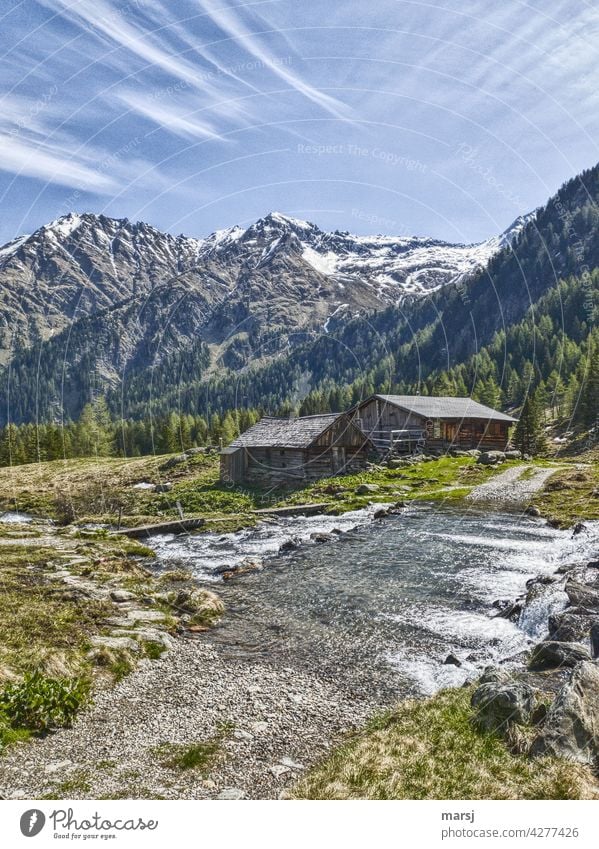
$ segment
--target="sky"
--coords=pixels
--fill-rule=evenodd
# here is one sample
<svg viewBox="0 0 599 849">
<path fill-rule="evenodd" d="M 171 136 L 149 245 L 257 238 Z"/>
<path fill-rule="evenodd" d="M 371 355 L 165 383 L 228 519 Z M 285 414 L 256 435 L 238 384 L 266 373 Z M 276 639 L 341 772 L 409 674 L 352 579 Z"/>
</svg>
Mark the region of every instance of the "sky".
<svg viewBox="0 0 599 849">
<path fill-rule="evenodd" d="M 501 232 L 518 216 L 543 203 L 565 180 L 599 161 L 599 8 L 593 2 L 550 0 L 441 0 L 432 3 L 407 0 L 254 0 L 244 3 L 214 0 L 5 0 L 0 7 L 0 239 L 2 243 L 69 212 L 87 211 L 148 222 L 172 233 L 199 236 L 236 224 L 246 225 L 273 210 L 310 220 L 327 230 L 429 236 L 456 242 L 475 242 Z"/>
</svg>

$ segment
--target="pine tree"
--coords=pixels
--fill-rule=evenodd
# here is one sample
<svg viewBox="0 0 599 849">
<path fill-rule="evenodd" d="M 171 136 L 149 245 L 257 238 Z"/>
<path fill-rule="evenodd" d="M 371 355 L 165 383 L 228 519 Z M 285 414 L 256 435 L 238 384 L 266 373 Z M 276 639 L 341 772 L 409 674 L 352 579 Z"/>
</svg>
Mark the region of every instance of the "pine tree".
<svg viewBox="0 0 599 849">
<path fill-rule="evenodd" d="M 516 447 L 524 453 L 533 456 L 543 452 L 546 448 L 546 442 L 543 430 L 541 412 L 538 397 L 533 393 L 527 396 L 521 411 L 519 419 L 514 432 L 514 440 Z"/>
</svg>

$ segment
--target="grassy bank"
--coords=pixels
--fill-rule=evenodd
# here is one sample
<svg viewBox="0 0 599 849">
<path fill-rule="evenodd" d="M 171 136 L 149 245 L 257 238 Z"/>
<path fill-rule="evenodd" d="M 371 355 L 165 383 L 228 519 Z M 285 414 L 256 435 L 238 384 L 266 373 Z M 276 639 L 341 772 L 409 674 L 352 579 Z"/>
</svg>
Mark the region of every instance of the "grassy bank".
<svg viewBox="0 0 599 849">
<path fill-rule="evenodd" d="M 513 461 L 494 467 L 478 465 L 472 457 L 445 457 L 398 468 L 377 467 L 359 474 L 327 478 L 313 484 L 266 492 L 253 487 L 222 485 L 219 480 L 218 456 L 198 454 L 190 457 L 179 455 L 126 459 L 94 458 L 51 462 L 0 469 L 0 509 L 23 511 L 64 523 L 92 521 L 115 523 L 119 520 L 124 527 L 178 516 L 178 503 L 187 515 L 206 517 L 208 529 L 229 530 L 250 525 L 256 521 L 253 511 L 257 509 L 305 503 L 335 502 L 331 512 L 342 512 L 361 507 L 373 500 L 379 501 L 459 499 L 477 485 L 519 461 Z M 355 491 L 364 483 L 378 489 L 362 494 Z M 169 488 L 166 492 L 154 492 L 150 485 Z"/>
<path fill-rule="evenodd" d="M 565 799 L 597 798 L 596 784 L 587 769 L 572 763 L 550 758 L 539 758 L 532 761 L 523 755 L 512 755 L 498 735 L 477 730 L 471 722 L 470 689 L 444 691 L 425 701 L 407 701 L 391 712 L 373 721 L 365 730 L 348 741 L 308 774 L 295 789 L 294 798 L 309 799 Z"/>
<path fill-rule="evenodd" d="M 577 467 L 570 469 L 562 469 L 552 477 L 535 501 L 543 516 L 560 525 L 570 526 L 578 521 L 599 519 L 599 447 L 575 457 Z"/>
<path fill-rule="evenodd" d="M 187 628 L 204 629 L 223 612 L 219 598 L 204 590 L 195 590 L 191 575 L 180 570 L 157 577 L 148 571 L 143 562 L 153 553 L 136 541 L 96 531 L 80 530 L 73 526 L 0 524 L 0 752 L 4 746 L 70 723 L 78 710 L 92 698 L 96 686 L 110 686 L 127 674 L 141 658 L 156 659 L 172 644 L 172 635 L 185 621 Z"/>
</svg>

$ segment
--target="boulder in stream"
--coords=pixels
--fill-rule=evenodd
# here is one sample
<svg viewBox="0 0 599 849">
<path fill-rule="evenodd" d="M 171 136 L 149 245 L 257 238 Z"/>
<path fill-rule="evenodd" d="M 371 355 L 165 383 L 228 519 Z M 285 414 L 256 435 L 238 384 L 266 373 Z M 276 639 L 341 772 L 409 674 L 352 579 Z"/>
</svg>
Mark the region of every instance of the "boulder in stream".
<svg viewBox="0 0 599 849">
<path fill-rule="evenodd" d="M 552 640 L 564 642 L 583 642 L 589 639 L 592 626 L 599 625 L 599 611 L 592 611 L 582 607 L 571 607 L 561 612 L 553 614 L 549 617 L 549 634 Z"/>
<path fill-rule="evenodd" d="M 591 659 L 589 651 L 585 646 L 579 643 L 565 642 L 553 640 L 547 640 L 536 645 L 533 649 L 531 654 L 530 665 L 531 669 L 541 670 L 548 669 L 556 669 L 562 667 L 574 667 L 578 663 L 582 661 Z"/>
<path fill-rule="evenodd" d="M 593 587 L 579 582 L 569 578 L 564 588 L 572 606 L 599 609 L 599 589 Z"/>
</svg>

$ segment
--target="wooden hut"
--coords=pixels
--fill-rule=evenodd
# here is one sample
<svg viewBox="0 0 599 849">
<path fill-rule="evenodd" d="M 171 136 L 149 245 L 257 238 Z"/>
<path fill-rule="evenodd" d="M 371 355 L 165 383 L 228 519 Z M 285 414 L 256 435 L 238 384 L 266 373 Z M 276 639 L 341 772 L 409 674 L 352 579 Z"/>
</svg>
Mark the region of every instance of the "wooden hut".
<svg viewBox="0 0 599 849">
<path fill-rule="evenodd" d="M 419 449 L 445 450 L 451 447 L 463 449 L 504 450 L 509 442 L 509 429 L 518 420 L 479 403 L 468 397 L 447 397 L 392 395 L 375 394 L 352 408 L 350 414 L 358 426 L 371 440 L 379 452 L 409 453 Z"/>
<path fill-rule="evenodd" d="M 373 445 L 347 413 L 336 413 L 295 418 L 264 417 L 221 452 L 220 479 L 224 482 L 244 483 L 266 487 L 311 481 L 337 474 L 350 474 L 364 469 L 369 455 L 374 451 Z"/>
</svg>

